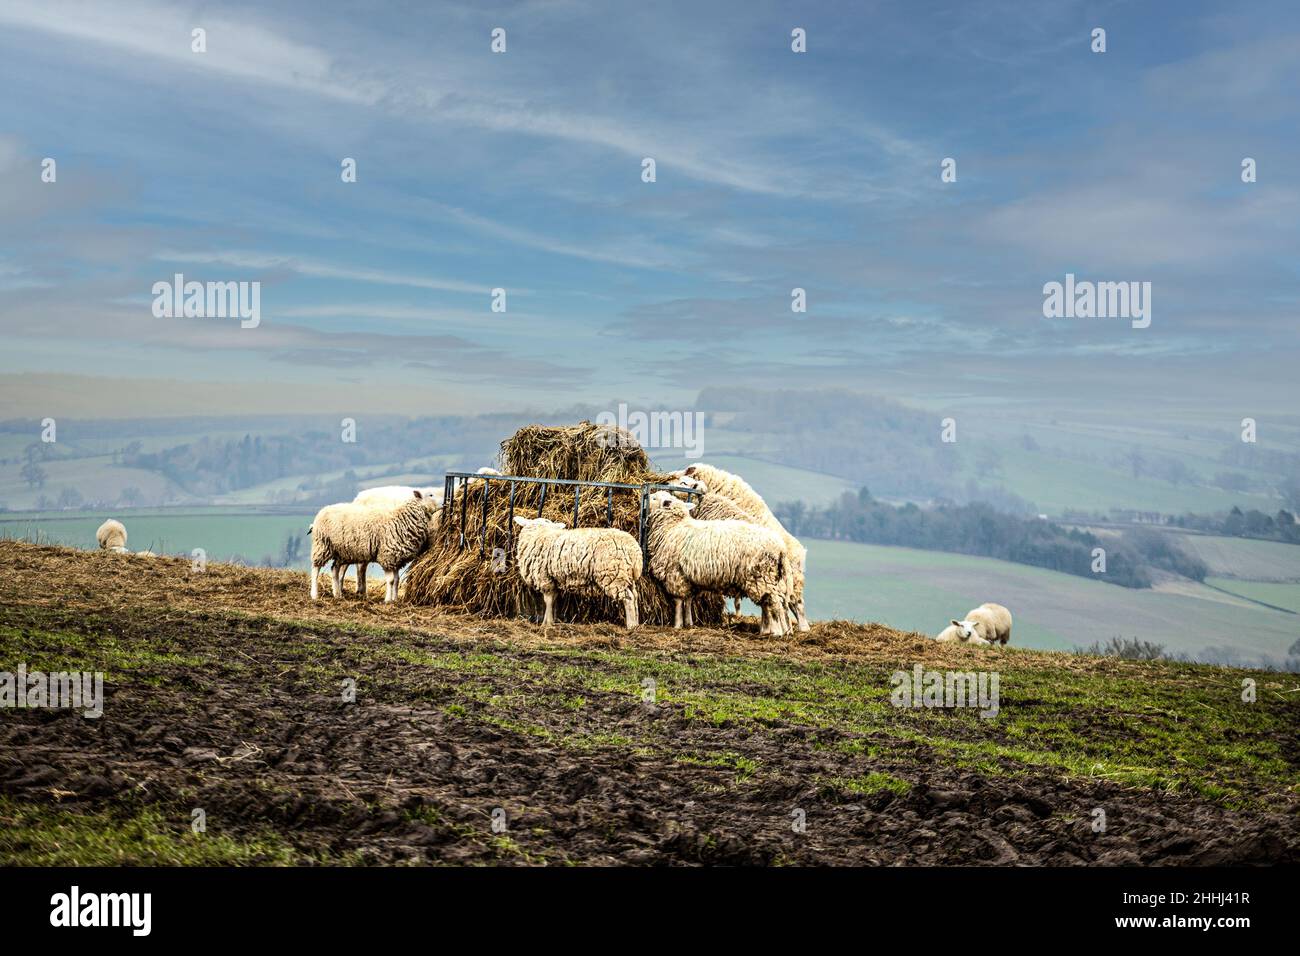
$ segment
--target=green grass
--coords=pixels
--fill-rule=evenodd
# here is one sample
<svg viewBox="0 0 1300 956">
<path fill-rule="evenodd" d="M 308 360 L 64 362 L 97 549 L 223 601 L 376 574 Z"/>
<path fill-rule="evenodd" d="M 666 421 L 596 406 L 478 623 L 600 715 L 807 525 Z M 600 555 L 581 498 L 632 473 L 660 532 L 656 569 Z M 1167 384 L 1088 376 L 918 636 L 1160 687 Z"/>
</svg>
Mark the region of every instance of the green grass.
<svg viewBox="0 0 1300 956">
<path fill-rule="evenodd" d="M 37 805 L 0 797 L 0 864 L 39 866 L 186 866 L 293 865 L 302 861 L 300 852 L 268 830 L 253 836 L 232 837 L 212 830 L 197 835 L 190 830 L 190 819 L 170 819 L 154 808 L 83 811 L 55 805 Z"/>
<path fill-rule="evenodd" d="M 906 794 L 911 788 L 911 783 L 884 772 L 871 772 L 867 774 L 854 777 L 829 777 L 824 780 L 824 784 L 858 794 L 867 795 L 882 793 Z"/>
<path fill-rule="evenodd" d="M 161 679 L 159 672 L 165 668 L 199 667 L 209 662 L 207 658 L 164 650 L 151 644 L 128 640 L 105 633 L 92 636 L 77 631 L 22 628 L 0 625 L 0 666 L 11 671 L 22 661 L 29 671 L 59 672 L 66 671 L 103 672 L 105 681 L 116 681 L 132 675 L 154 683 Z"/>
<path fill-rule="evenodd" d="M 479 659 L 498 685 L 513 686 L 526 674 L 537 687 L 570 687 L 576 681 L 592 693 L 622 693 L 638 698 L 644 677 L 656 680 L 659 704 L 682 704 L 688 719 L 760 733 L 764 727 L 794 723 L 849 735 L 883 735 L 896 742 L 919 742 L 956 765 L 1000 775 L 1042 770 L 1167 791 L 1190 791 L 1214 800 L 1240 800 L 1250 787 L 1296 788 L 1298 779 L 1271 736 L 1295 727 L 1298 705 L 1270 685 L 1255 704 L 1243 704 L 1236 672 L 1190 665 L 1131 666 L 1132 675 L 1068 674 L 1052 668 L 1005 667 L 1001 673 L 1001 715 L 986 721 L 970 710 L 898 710 L 889 701 L 891 665 L 854 663 L 800 664 L 767 659 L 667 658 L 633 652 L 565 649 L 534 657 L 525 665 L 506 655 L 482 654 Z M 710 755 L 676 754 L 676 760 L 734 768 L 739 781 L 762 771 L 729 751 Z M 481 718 L 500 726 L 510 725 L 512 710 L 526 707 L 524 695 L 492 695 Z M 672 751 L 672 740 L 632 736 L 633 744 Z M 527 732 L 562 741 L 566 736 L 530 722 Z M 554 711 L 555 727 L 563 727 L 564 714 Z"/>
</svg>

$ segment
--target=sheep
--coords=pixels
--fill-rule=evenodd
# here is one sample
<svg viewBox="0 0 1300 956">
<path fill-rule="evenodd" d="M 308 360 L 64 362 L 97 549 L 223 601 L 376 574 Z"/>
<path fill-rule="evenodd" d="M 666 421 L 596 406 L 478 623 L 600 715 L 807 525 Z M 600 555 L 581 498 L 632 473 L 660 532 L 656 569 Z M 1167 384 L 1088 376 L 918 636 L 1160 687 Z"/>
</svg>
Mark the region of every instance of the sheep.
<svg viewBox="0 0 1300 956">
<path fill-rule="evenodd" d="M 972 631 L 968 633 L 962 622 L 954 620 L 935 638 L 939 642 L 962 642 L 977 645 L 987 645 L 987 642 Z"/>
<path fill-rule="evenodd" d="M 989 643 L 1005 645 L 1010 641 L 1012 625 L 1012 616 L 1006 607 L 995 603 L 987 602 L 973 609 L 966 615 L 965 622 L 970 623 L 975 633 Z"/>
<path fill-rule="evenodd" d="M 712 492 L 727 498 L 754 521 L 775 531 L 782 537 L 790 562 L 791 594 L 788 601 L 792 624 L 797 624 L 800 631 L 807 632 L 809 628 L 803 600 L 807 550 L 795 537 L 789 533 L 770 510 L 760 495 L 740 477 L 712 466 L 696 463 L 683 470 L 671 473 L 676 483 L 704 492 Z"/>
<path fill-rule="evenodd" d="M 1012 616 L 1005 607 L 992 603 L 985 603 L 967 613 L 963 620 L 953 619 L 936 640 L 943 641 L 962 641 L 979 645 L 1005 644 L 1009 641 L 1012 627 Z"/>
<path fill-rule="evenodd" d="M 554 601 L 559 590 L 601 594 L 624 604 L 626 628 L 630 630 L 638 626 L 637 583 L 643 572 L 643 556 L 637 540 L 626 532 L 612 528 L 591 528 L 567 529 L 565 523 L 542 518 L 515 516 L 514 521 L 521 526 L 516 547 L 517 565 L 521 577 L 528 586 L 542 593 L 545 604 L 544 625 L 554 624 Z"/>
<path fill-rule="evenodd" d="M 788 631 L 786 597 L 789 592 L 789 563 L 783 541 L 774 531 L 753 523 L 736 520 L 697 520 L 691 516 L 692 507 L 664 490 L 650 494 L 647 518 L 650 571 L 675 601 L 675 628 L 694 626 L 691 600 L 696 591 L 740 592 L 764 610 L 764 633 L 782 637 Z"/>
<path fill-rule="evenodd" d="M 418 490 L 420 497 L 433 500 L 440 509 L 445 495 L 442 488 L 401 486 L 379 486 L 360 491 L 353 499 L 354 503 L 391 511 L 415 497 Z M 357 568 L 357 590 L 360 597 L 366 597 L 366 568 L 363 564 Z M 432 519 L 430 525 L 430 533 L 436 530 L 441 514 L 440 510 Z M 340 580 L 347 575 L 347 564 L 340 566 Z"/>
<path fill-rule="evenodd" d="M 325 563 L 332 562 L 333 593 L 336 598 L 342 596 L 342 571 L 349 564 L 357 564 L 359 569 L 358 593 L 364 595 L 362 580 L 365 566 L 372 562 L 379 563 L 384 572 L 386 581 L 385 603 L 397 601 L 400 569 L 427 547 L 437 507 L 434 501 L 425 497 L 417 490 L 410 501 L 391 511 L 354 503 L 334 504 L 321 509 L 309 529 L 312 537 L 311 599 L 317 600 L 319 572 Z"/>
<path fill-rule="evenodd" d="M 718 493 L 709 493 L 708 487 L 701 481 L 692 477 L 683 477 L 674 483 L 701 492 L 702 497 L 694 499 L 690 515 L 698 520 L 738 520 L 753 524 L 757 523 L 753 517 L 730 499 Z M 738 616 L 741 610 L 741 595 L 738 590 L 725 595 L 734 598 L 734 613 Z"/>
<path fill-rule="evenodd" d="M 442 505 L 443 488 L 400 486 L 381 486 L 362 490 L 353 498 L 354 503 L 395 508 L 413 497 L 413 492 L 418 490 L 422 497 L 433 499 L 437 504 Z"/>
<path fill-rule="evenodd" d="M 96 539 L 100 549 L 109 550 L 119 553 L 126 553 L 127 531 L 122 523 L 114 519 L 108 519 L 97 529 Z"/>
</svg>

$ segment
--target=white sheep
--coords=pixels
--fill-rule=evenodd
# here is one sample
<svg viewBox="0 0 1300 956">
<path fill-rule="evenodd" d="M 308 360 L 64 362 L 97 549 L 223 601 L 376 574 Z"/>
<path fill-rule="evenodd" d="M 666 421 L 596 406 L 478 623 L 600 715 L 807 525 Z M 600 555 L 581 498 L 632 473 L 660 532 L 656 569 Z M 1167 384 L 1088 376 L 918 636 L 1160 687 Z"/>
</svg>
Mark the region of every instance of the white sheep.
<svg viewBox="0 0 1300 956">
<path fill-rule="evenodd" d="M 675 601 L 675 627 L 694 626 L 691 600 L 698 591 L 740 592 L 764 610 L 764 632 L 781 637 L 788 632 L 786 599 L 789 592 L 789 562 L 782 539 L 773 530 L 741 520 L 697 520 L 691 516 L 691 506 L 663 490 L 650 494 L 647 521 L 650 571 Z"/>
<path fill-rule="evenodd" d="M 963 620 L 953 619 L 937 639 L 941 641 L 961 641 L 979 645 L 1000 644 L 1004 645 L 1009 641 L 1012 627 L 1012 617 L 1009 611 L 1001 605 L 987 602 L 982 605 L 969 611 Z"/>
<path fill-rule="evenodd" d="M 126 553 L 127 531 L 122 523 L 114 519 L 108 519 L 97 529 L 96 538 L 100 549 L 109 550 L 119 553 Z"/>
<path fill-rule="evenodd" d="M 432 499 L 441 506 L 443 498 L 443 489 L 432 487 L 392 486 L 381 486 L 361 490 L 353 499 L 354 503 L 396 508 L 414 496 L 414 492 L 418 490 L 422 497 Z"/>
<path fill-rule="evenodd" d="M 963 622 L 953 620 L 936 638 L 937 642 L 956 642 L 969 643 L 975 645 L 987 645 L 988 642 L 963 626 Z"/>
<path fill-rule="evenodd" d="M 600 594 L 624 604 L 626 628 L 631 629 L 639 624 L 636 585 L 643 572 L 643 556 L 637 540 L 626 532 L 612 528 L 589 528 L 567 529 L 565 523 L 542 518 L 515 516 L 514 521 L 521 526 L 516 545 L 517 566 L 521 577 L 528 586 L 541 592 L 545 603 L 544 625 L 554 624 L 554 604 L 557 593 L 563 591 Z"/>
<path fill-rule="evenodd" d="M 358 593 L 364 597 L 364 569 L 371 561 L 380 564 L 386 579 L 385 602 L 397 601 L 399 571 L 427 547 L 438 505 L 416 492 L 411 500 L 392 511 L 354 503 L 335 504 L 321 508 L 309 529 L 312 539 L 311 599 L 318 599 L 318 576 L 325 563 L 332 563 L 333 593 L 336 598 L 342 596 L 342 573 L 348 564 L 358 564 Z"/>
<path fill-rule="evenodd" d="M 716 493 L 710 493 L 706 485 L 701 481 L 692 477 L 683 477 L 675 481 L 676 484 L 699 491 L 703 496 L 692 500 L 691 516 L 698 520 L 738 520 L 757 525 L 756 519 L 726 496 Z M 737 590 L 724 596 L 734 598 L 734 614 L 740 615 L 742 596 Z M 767 631 L 767 622 L 764 620 L 763 631 Z"/>
<path fill-rule="evenodd" d="M 962 624 L 969 624 L 975 634 L 991 644 L 997 643 L 1003 645 L 1009 643 L 1012 626 L 1012 616 L 1006 607 L 995 603 L 987 602 L 968 612 Z"/>
<path fill-rule="evenodd" d="M 800 631 L 807 632 L 809 628 L 803 600 L 807 550 L 795 537 L 788 532 L 767 506 L 764 500 L 743 478 L 710 465 L 696 463 L 681 471 L 672 473 L 675 483 L 704 492 L 710 492 L 727 498 L 754 521 L 777 532 L 782 537 L 790 562 L 791 593 L 788 600 L 792 624 L 797 624 Z"/>
<path fill-rule="evenodd" d="M 353 499 L 354 503 L 385 510 L 392 511 L 416 497 L 415 492 L 419 492 L 421 497 L 433 500 L 440 508 L 443 501 L 444 493 L 442 488 L 402 486 L 379 486 L 360 491 Z M 366 566 L 358 566 L 357 571 L 357 583 L 358 595 L 362 597 L 366 596 Z M 436 529 L 441 513 L 440 510 L 431 520 L 431 532 Z M 348 565 L 342 565 L 339 569 L 341 579 L 346 577 Z"/>
</svg>

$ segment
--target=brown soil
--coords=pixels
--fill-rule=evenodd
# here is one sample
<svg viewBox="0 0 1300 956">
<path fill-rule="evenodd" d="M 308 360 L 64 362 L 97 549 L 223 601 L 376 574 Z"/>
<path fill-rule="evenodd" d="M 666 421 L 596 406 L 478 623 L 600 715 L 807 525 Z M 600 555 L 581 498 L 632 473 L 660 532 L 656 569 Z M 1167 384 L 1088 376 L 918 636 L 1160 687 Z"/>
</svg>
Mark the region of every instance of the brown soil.
<svg viewBox="0 0 1300 956">
<path fill-rule="evenodd" d="M 210 829 L 237 835 L 271 828 L 309 860 L 319 857 L 381 863 L 792 864 L 984 864 L 1263 863 L 1300 860 L 1297 815 L 1229 810 L 1208 801 L 1041 773 L 993 777 L 948 766 L 924 743 L 868 734 L 859 753 L 845 753 L 838 732 L 784 721 L 741 727 L 692 719 L 680 705 L 644 704 L 627 694 L 502 679 L 492 672 L 402 664 L 386 650 L 457 656 L 471 646 L 526 668 L 555 647 L 642 647 L 669 654 L 778 655 L 804 660 L 852 657 L 970 664 L 973 655 L 999 652 L 947 648 L 879 626 L 821 623 L 789 643 L 760 639 L 752 619 L 724 629 L 681 632 L 649 627 L 629 635 L 604 624 L 542 629 L 524 622 L 478 620 L 410 606 L 308 599 L 304 574 L 218 566 L 193 574 L 184 561 L 86 553 L 0 542 L 0 626 L 114 636 L 120 646 L 162 643 L 212 662 L 202 667 L 166 662 L 149 669 L 156 681 L 110 681 L 105 717 L 92 721 L 64 712 L 14 710 L 0 717 L 0 796 L 80 811 L 150 805 L 187 827 L 191 807 L 205 808 Z M 586 704 L 565 717 L 569 737 L 669 741 L 678 754 L 729 755 L 729 765 L 665 759 L 662 750 L 598 742 L 585 745 L 476 719 L 483 693 L 520 695 L 524 725 L 556 727 L 554 698 L 572 689 Z M 885 790 L 863 795 L 819 781 L 886 773 L 911 785 L 904 795 Z M 1017 651 L 1006 659 L 1093 670 L 1148 665 Z M 342 704 L 335 676 L 310 664 L 335 661 L 359 684 L 359 703 Z M 1092 833 L 1089 809 L 1108 807 L 1108 835 Z M 741 780 L 735 760 L 762 765 L 763 773 Z M 490 824 L 495 809 L 504 809 L 509 830 L 495 835 Z M 796 809 L 807 815 L 804 833 L 791 828 Z M 363 632 L 330 626 L 339 621 L 372 626 Z"/>
</svg>

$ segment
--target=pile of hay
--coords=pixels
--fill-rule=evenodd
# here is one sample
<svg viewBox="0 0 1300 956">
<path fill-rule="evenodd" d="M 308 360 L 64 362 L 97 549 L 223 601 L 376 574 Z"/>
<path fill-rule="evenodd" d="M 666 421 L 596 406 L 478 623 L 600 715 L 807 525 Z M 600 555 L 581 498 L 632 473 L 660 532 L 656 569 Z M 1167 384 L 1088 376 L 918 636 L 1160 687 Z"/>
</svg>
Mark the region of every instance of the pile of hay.
<svg viewBox="0 0 1300 956">
<path fill-rule="evenodd" d="M 458 480 L 428 550 L 415 561 L 406 576 L 405 595 L 412 603 L 439 606 L 494 617 L 532 616 L 539 612 L 540 597 L 525 586 L 516 571 L 513 553 L 509 553 L 505 569 L 494 568 L 493 549 L 510 549 L 517 537 L 509 527 L 509 484 L 472 479 L 463 489 Z M 668 475 L 652 472 L 647 454 L 629 433 L 585 421 L 566 427 L 525 426 L 501 444 L 501 464 L 505 475 L 636 484 L 668 481 Z M 610 527 L 608 489 L 531 485 L 515 485 L 514 514 L 535 518 L 544 486 L 546 490 L 542 516 L 574 526 L 574 491 L 579 492 L 579 527 Z M 558 622 L 622 621 L 622 605 L 599 595 L 562 594 L 556 606 Z M 646 572 L 639 585 L 639 610 L 642 623 L 672 625 L 673 601 Z M 613 490 L 613 526 L 637 536 L 640 501 L 637 490 Z M 722 598 L 709 594 L 695 601 L 696 624 L 713 625 L 722 622 Z M 483 539 L 483 498 L 487 492 L 486 543 Z M 465 546 L 461 547 L 463 507 Z"/>
</svg>

